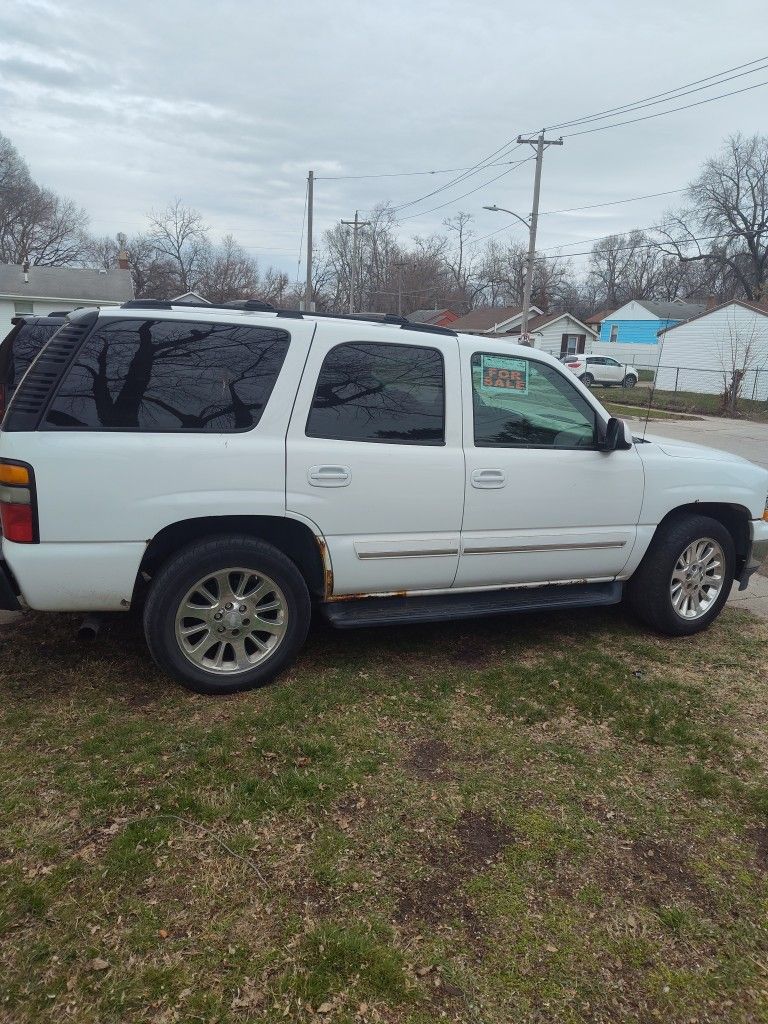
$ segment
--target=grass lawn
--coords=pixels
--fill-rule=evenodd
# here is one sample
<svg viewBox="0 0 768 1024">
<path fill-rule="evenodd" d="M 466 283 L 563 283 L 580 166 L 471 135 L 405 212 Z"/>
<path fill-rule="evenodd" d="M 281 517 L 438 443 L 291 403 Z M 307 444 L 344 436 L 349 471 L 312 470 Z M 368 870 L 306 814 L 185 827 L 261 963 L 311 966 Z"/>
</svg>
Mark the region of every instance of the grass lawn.
<svg viewBox="0 0 768 1024">
<path fill-rule="evenodd" d="M 611 401 L 601 400 L 599 393 L 597 396 L 604 408 L 613 415 L 624 418 L 636 418 L 645 421 L 647 409 L 639 405 L 627 405 Z M 698 418 L 676 413 L 671 413 L 652 408 L 647 418 L 649 422 L 667 420 L 696 419 Z"/>
<path fill-rule="evenodd" d="M 693 392 L 656 390 L 653 394 L 652 405 L 656 408 L 693 414 L 717 416 L 721 415 L 722 399 L 720 395 L 704 394 Z M 744 398 L 739 401 L 739 417 L 758 422 L 768 422 L 768 402 L 762 401 L 754 401 Z"/>
<path fill-rule="evenodd" d="M 677 642 L 650 637 L 615 609 L 560 616 L 504 618 L 423 628 L 334 633 L 317 626 L 295 671 L 277 686 L 219 701 L 187 694 L 157 674 L 132 623 L 120 619 L 89 647 L 75 643 L 73 617 L 32 615 L 3 630 L 0 722 L 0 1022 L 147 1022 L 459 1022 L 468 1024 L 768 1021 L 768 624 L 731 610 L 705 635 Z"/>
</svg>

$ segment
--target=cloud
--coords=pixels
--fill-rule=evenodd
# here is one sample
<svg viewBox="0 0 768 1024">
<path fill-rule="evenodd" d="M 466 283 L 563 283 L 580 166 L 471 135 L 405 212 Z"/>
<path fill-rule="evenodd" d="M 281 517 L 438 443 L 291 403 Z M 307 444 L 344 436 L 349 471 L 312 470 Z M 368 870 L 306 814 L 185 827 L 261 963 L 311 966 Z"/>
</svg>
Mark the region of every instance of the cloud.
<svg viewBox="0 0 768 1024">
<path fill-rule="evenodd" d="M 385 5 L 349 0 L 244 3 L 240 0 L 133 0 L 131 4 L 86 0 L 5 0 L 0 7 L 0 101 L 5 115 L 0 130 L 12 137 L 39 181 L 71 197 L 91 211 L 95 231 L 140 230 L 147 210 L 164 206 L 174 195 L 199 208 L 216 233 L 228 231 L 254 248 L 298 249 L 308 168 L 316 170 L 316 232 L 379 202 L 405 203 L 438 189 L 454 175 L 321 180 L 333 176 L 466 167 L 522 132 L 660 91 L 751 58 L 733 24 L 750 24 L 752 39 L 768 28 L 765 0 L 680 0 L 672 10 L 666 0 L 648 0 L 639 19 L 635 7 L 598 0 L 547 0 L 529 9 L 503 0 L 389 0 Z M 557 209 L 677 188 L 687 181 L 728 131 L 762 129 L 765 94 L 757 90 L 706 107 L 635 126 L 571 140 L 545 157 L 541 207 Z M 525 212 L 530 208 L 532 165 L 526 164 L 461 200 L 456 198 L 485 179 L 479 174 L 407 209 L 420 215 L 402 225 L 403 238 L 439 231 L 443 219 L 461 208 L 475 214 L 478 235 L 500 226 L 481 206 L 492 202 Z M 665 198 L 541 219 L 541 245 L 546 247 L 651 223 L 669 203 Z M 295 259 L 286 258 L 285 268 L 295 273 Z"/>
</svg>

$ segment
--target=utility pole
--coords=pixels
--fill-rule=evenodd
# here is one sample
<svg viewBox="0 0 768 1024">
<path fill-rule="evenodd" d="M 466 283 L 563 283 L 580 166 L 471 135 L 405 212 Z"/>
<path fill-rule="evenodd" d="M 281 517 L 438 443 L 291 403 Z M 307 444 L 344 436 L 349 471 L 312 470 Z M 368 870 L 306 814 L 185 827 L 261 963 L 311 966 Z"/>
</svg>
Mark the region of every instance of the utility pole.
<svg viewBox="0 0 768 1024">
<path fill-rule="evenodd" d="M 536 148 L 536 157 L 533 204 L 529 225 L 529 243 L 526 268 L 521 329 L 521 341 L 527 344 L 528 325 L 534 266 L 541 177 L 544 150 L 551 145 L 563 145 L 563 138 L 546 140 L 543 130 L 537 138 L 525 138 L 518 135 L 517 144 L 528 144 Z"/>
<path fill-rule="evenodd" d="M 393 264 L 393 265 L 398 271 L 398 316 L 402 316 L 402 294 L 403 274 L 403 270 L 407 263 L 400 261 Z"/>
<path fill-rule="evenodd" d="M 349 312 L 352 315 L 355 311 L 355 298 L 357 271 L 358 231 L 361 227 L 369 226 L 370 222 L 360 221 L 357 209 L 353 221 L 341 221 L 342 225 L 353 226 L 353 237 L 351 263 L 350 285 Z"/>
<path fill-rule="evenodd" d="M 304 308 L 306 312 L 311 312 L 312 308 L 312 247 L 313 243 L 312 239 L 313 225 L 313 195 L 314 173 L 311 169 L 308 174 L 307 189 L 307 245 L 306 278 Z"/>
</svg>

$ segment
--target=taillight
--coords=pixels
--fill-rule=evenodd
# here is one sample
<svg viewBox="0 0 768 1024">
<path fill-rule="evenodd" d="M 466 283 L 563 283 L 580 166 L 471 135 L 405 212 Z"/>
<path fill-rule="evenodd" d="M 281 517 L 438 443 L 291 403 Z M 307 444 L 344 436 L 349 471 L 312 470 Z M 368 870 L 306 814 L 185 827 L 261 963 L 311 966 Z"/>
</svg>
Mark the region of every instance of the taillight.
<svg viewBox="0 0 768 1024">
<path fill-rule="evenodd" d="M 581 362 L 573 362 L 568 364 L 570 369 L 578 369 L 582 366 Z"/>
<path fill-rule="evenodd" d="M 37 524 L 37 508 L 34 475 L 32 468 L 26 464 L 7 460 L 0 460 L 0 520 L 3 535 L 7 540 L 19 543 L 37 543 L 39 539 Z"/>
</svg>

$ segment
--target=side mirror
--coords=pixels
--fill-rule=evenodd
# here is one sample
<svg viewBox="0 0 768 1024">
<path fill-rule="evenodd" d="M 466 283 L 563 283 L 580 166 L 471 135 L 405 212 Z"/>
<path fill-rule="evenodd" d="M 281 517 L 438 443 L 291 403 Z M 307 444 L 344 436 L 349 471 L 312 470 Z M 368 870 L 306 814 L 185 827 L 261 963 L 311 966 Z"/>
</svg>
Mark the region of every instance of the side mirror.
<svg viewBox="0 0 768 1024">
<path fill-rule="evenodd" d="M 604 436 L 598 445 L 599 451 L 612 452 L 618 450 L 626 450 L 632 447 L 627 438 L 627 431 L 624 421 L 615 417 L 611 417 L 606 424 Z"/>
</svg>

